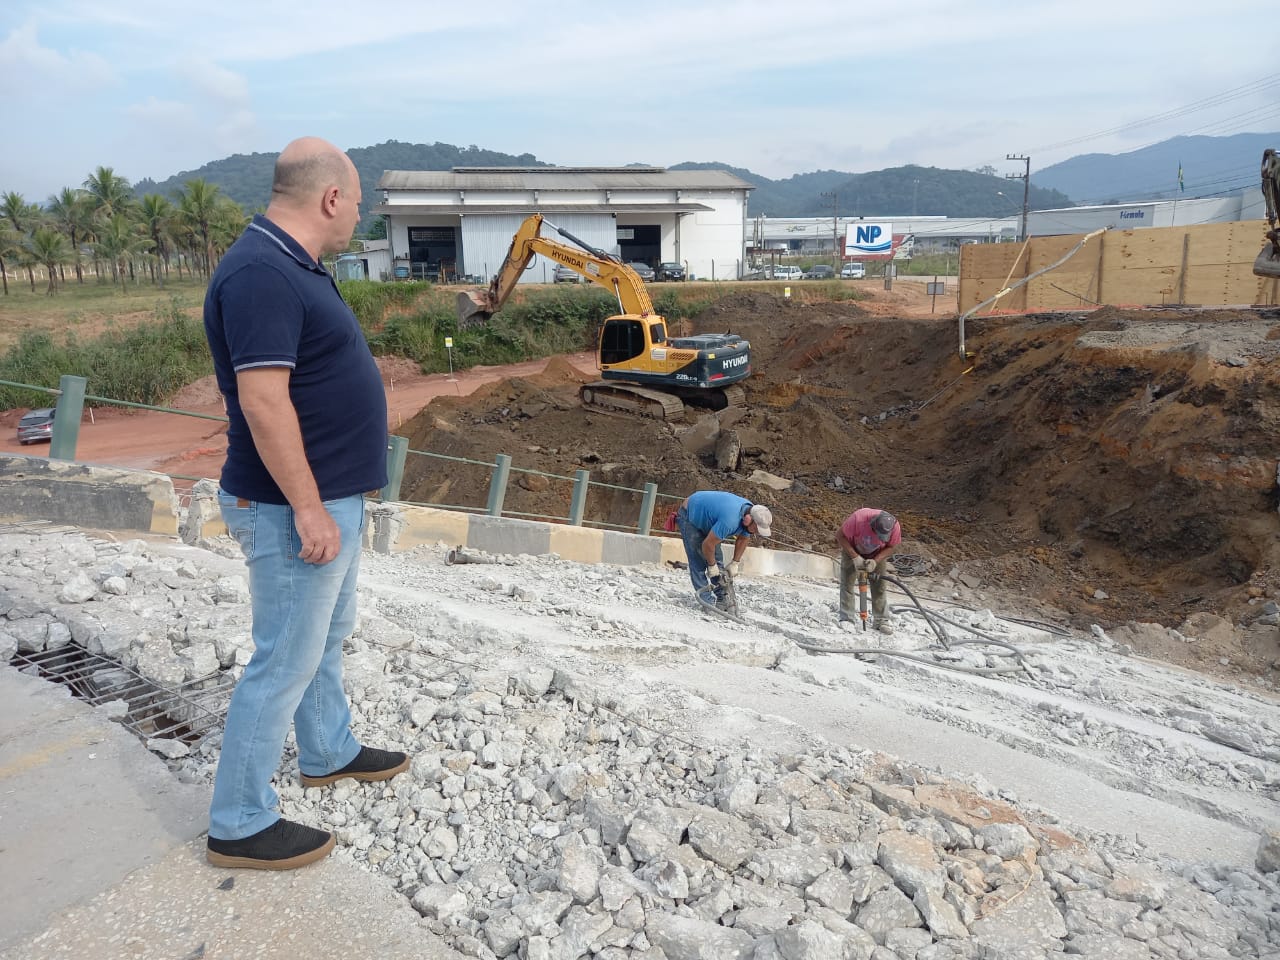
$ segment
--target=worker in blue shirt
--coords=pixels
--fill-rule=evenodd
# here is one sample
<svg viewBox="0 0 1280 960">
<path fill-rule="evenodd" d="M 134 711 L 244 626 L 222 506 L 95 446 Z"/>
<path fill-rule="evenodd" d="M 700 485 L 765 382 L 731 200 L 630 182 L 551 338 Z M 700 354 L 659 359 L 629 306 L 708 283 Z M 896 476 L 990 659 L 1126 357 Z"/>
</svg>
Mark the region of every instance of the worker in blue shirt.
<svg viewBox="0 0 1280 960">
<path fill-rule="evenodd" d="M 729 604 L 720 569 L 723 560 L 720 543 L 734 537 L 733 558 L 726 568 L 731 577 L 737 574 L 741 559 L 750 543 L 751 537 L 769 537 L 771 533 L 772 513 L 768 508 L 726 491 L 700 491 L 691 495 L 683 502 L 676 515 L 676 523 L 684 543 L 691 582 L 697 593 L 705 596 L 709 586 L 714 593 L 716 607 L 729 612 Z"/>
</svg>

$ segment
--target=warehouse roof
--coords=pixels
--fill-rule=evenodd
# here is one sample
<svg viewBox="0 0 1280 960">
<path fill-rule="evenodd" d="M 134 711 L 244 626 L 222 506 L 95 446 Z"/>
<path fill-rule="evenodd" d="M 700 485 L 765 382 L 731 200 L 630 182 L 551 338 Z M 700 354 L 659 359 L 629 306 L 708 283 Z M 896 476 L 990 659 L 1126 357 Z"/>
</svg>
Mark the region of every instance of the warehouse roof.
<svg viewBox="0 0 1280 960">
<path fill-rule="evenodd" d="M 613 214 L 636 213 L 692 213 L 714 209 L 702 203 L 684 202 L 680 203 L 601 203 L 475 204 L 460 206 L 454 203 L 443 203 L 379 204 L 373 207 L 371 212 L 375 214 L 388 214 L 397 216 L 471 213 L 477 215 L 527 214 L 536 206 L 537 211 L 546 214 L 569 213 L 606 213 Z"/>
<path fill-rule="evenodd" d="M 754 189 L 752 184 L 724 170 L 669 170 L 659 167 L 636 166 L 615 168 L 597 167 L 522 167 L 498 168 L 459 167 L 448 171 L 415 171 L 389 170 L 384 172 L 378 184 L 379 190 L 502 190 L 574 191 L 608 189 Z"/>
</svg>

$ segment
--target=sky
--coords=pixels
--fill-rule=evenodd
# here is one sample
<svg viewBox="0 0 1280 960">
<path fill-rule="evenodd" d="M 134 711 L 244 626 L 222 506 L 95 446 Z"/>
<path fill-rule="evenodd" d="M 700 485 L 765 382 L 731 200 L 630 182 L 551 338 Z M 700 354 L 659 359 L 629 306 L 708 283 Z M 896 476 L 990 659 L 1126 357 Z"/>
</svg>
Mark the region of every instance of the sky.
<svg viewBox="0 0 1280 960">
<path fill-rule="evenodd" d="M 0 189 L 39 203 L 105 165 L 128 180 L 161 180 L 237 153 L 275 152 L 298 135 L 319 135 L 347 149 L 391 141 L 479 146 L 565 166 L 718 162 L 776 179 L 823 169 L 864 172 L 907 164 L 1021 174 L 1024 165 L 1007 154 L 1031 156 L 1031 172 L 1078 154 L 1127 152 L 1174 136 L 1280 130 L 1280 67 L 1258 3 L 1127 0 L 915 0 L 909 5 L 820 0 L 791 5 L 753 0 L 486 2 L 475 4 L 388 0 L 369 4 L 320 0 L 224 0 L 208 6 L 161 0 L 2 0 L 0 9 Z"/>
</svg>

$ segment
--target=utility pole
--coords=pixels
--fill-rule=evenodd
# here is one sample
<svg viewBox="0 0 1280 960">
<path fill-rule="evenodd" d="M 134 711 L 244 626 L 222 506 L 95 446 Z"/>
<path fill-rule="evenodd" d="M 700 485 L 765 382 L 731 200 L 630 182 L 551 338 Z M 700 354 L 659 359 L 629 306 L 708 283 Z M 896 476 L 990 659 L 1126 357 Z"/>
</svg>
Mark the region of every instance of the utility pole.
<svg viewBox="0 0 1280 960">
<path fill-rule="evenodd" d="M 843 251 L 840 250 L 838 220 L 838 203 L 839 195 L 838 191 L 820 193 L 820 197 L 829 199 L 833 207 L 833 268 L 839 273 L 839 265 L 843 258 Z"/>
<path fill-rule="evenodd" d="M 1024 194 L 1022 212 L 1020 241 L 1025 242 L 1027 238 L 1027 225 L 1029 206 L 1029 183 L 1030 157 L 1019 155 L 1007 155 L 1006 160 L 1025 161 L 1025 170 L 1023 174 L 1006 174 L 1006 179 L 1024 179 Z"/>
</svg>

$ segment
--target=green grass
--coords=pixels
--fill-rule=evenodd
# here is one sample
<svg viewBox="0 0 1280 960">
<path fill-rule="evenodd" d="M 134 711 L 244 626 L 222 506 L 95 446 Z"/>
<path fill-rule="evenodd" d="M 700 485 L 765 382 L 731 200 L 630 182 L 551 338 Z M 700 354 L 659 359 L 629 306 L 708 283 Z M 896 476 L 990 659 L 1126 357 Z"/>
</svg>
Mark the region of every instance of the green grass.
<svg viewBox="0 0 1280 960">
<path fill-rule="evenodd" d="M 10 336 L 0 357 L 0 380 L 55 389 L 62 374 L 86 376 L 89 394 L 161 406 L 181 387 L 213 372 L 200 317 L 205 288 L 203 282 L 174 280 L 163 290 L 144 284 L 121 289 L 106 283 L 70 284 L 53 298 L 12 283 L 10 297 L 0 297 L 0 330 Z M 424 372 L 445 372 L 480 365 L 498 365 L 593 349 L 599 323 L 618 310 L 616 298 L 600 287 L 583 285 L 536 286 L 517 290 L 505 308 L 487 323 L 460 328 L 456 314 L 457 290 L 443 290 L 427 282 L 385 283 L 346 281 L 339 288 L 356 315 L 375 355 L 404 357 L 416 361 Z M 655 311 L 672 323 L 692 318 L 725 296 L 764 285 L 781 289 L 783 283 L 694 282 L 650 286 Z M 808 299 L 847 300 L 863 296 L 852 285 L 836 281 L 806 281 L 802 286 Z M 49 405 L 49 394 L 0 385 L 0 409 Z M 445 338 L 453 338 L 452 359 L 445 345 Z"/>
<path fill-rule="evenodd" d="M 125 328 L 108 324 L 108 329 L 97 337 L 83 339 L 69 329 L 59 339 L 47 332 L 30 330 L 20 335 L 19 342 L 0 358 L 0 380 L 56 388 L 62 375 L 85 376 L 89 394 L 160 406 L 175 390 L 213 372 L 201 318 L 176 295 L 166 303 L 156 303 L 152 320 Z M 51 404 L 50 395 L 14 387 L 0 387 L 0 409 Z"/>
</svg>

